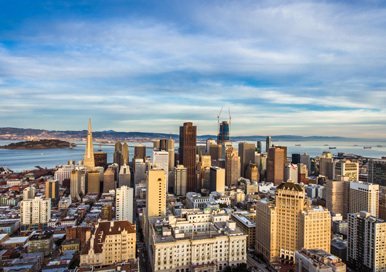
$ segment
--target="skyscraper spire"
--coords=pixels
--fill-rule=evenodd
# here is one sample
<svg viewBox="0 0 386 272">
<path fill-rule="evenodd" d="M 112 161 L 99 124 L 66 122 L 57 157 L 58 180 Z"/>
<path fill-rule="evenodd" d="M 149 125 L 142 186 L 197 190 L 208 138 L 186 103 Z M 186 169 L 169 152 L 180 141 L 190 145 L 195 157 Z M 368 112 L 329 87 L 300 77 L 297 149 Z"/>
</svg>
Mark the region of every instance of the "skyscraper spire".
<svg viewBox="0 0 386 272">
<path fill-rule="evenodd" d="M 84 164 L 88 169 L 92 169 L 95 167 L 94 154 L 93 144 L 92 131 L 91 119 L 90 117 L 88 124 L 88 130 L 86 146 L 84 158 Z"/>
</svg>

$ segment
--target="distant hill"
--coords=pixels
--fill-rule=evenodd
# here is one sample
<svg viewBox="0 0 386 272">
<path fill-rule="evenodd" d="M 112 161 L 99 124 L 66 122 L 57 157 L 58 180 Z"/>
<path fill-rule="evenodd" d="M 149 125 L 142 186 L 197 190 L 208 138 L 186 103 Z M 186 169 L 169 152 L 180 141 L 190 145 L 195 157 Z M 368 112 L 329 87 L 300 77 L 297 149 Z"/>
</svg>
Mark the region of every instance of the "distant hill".
<svg viewBox="0 0 386 272">
<path fill-rule="evenodd" d="M 78 139 L 85 138 L 87 134 L 87 130 L 73 131 L 66 131 L 46 130 L 26 128 L 19 128 L 5 127 L 0 129 L 0 139 L 19 140 L 27 139 L 29 137 L 33 137 L 41 139 L 53 139 L 57 138 L 62 139 Z M 105 131 L 97 131 L 93 132 L 94 138 L 99 139 L 113 140 L 134 139 L 147 139 L 172 138 L 178 141 L 180 135 L 176 134 L 144 132 L 123 132 L 111 130 Z M 362 141 L 367 139 L 351 138 L 332 136 L 309 136 L 287 135 L 276 135 L 271 137 L 273 141 Z M 248 136 L 244 136 L 234 136 L 230 138 L 234 141 L 265 141 L 266 136 L 258 135 Z M 196 138 L 201 141 L 211 138 L 216 139 L 217 135 L 200 135 Z"/>
</svg>

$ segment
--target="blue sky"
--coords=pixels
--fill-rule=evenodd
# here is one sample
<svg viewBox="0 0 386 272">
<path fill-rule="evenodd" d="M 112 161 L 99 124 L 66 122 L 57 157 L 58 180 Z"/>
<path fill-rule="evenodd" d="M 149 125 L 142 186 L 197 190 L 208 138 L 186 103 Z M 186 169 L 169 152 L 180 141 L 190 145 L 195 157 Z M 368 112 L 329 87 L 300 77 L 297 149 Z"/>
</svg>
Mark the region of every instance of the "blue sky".
<svg viewBox="0 0 386 272">
<path fill-rule="evenodd" d="M 230 108 L 232 115 L 231 134 L 236 135 L 273 135 L 284 134 L 340 136 L 378 138 L 386 136 L 386 8 L 381 1 L 156 1 L 0 1 L 0 126 L 25 127 L 52 129 L 84 129 L 87 125 L 87 117 L 92 117 L 94 130 L 146 131 L 178 133 L 178 125 L 187 120 L 197 123 L 199 134 L 216 133 L 216 117 L 221 107 Z M 222 118 L 227 119 L 226 109 Z"/>
</svg>

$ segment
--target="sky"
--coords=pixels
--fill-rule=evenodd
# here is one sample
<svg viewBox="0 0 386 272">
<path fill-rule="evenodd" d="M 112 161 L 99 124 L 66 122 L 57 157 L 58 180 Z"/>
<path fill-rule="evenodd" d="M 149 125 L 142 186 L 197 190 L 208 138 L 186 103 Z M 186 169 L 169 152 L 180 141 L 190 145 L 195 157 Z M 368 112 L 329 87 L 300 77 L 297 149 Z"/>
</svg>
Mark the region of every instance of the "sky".
<svg viewBox="0 0 386 272">
<path fill-rule="evenodd" d="M 182 1 L 116 1 L 112 0 L 76 1 L 12 1 L 0 0 L 0 127 L 16 127 L 64 130 L 86 129 L 88 117 L 92 117 L 94 130 L 136 131 L 178 133 L 178 128 L 184 121 L 191 121 L 198 126 L 198 134 L 215 134 L 217 130 L 217 116 L 222 108 L 221 120 L 227 120 L 231 113 L 231 135 L 309 135 L 378 138 L 386 138 L 386 5 L 379 1 Z"/>
</svg>

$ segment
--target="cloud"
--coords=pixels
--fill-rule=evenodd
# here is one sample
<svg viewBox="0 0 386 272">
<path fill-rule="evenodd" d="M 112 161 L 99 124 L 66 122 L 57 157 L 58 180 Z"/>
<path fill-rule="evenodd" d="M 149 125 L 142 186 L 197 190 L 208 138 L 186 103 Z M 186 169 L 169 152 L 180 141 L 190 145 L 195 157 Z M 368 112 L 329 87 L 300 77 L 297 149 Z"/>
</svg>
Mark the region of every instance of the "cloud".
<svg viewBox="0 0 386 272">
<path fill-rule="evenodd" d="M 382 126 L 385 120 L 386 36 L 386 8 L 378 6 L 328 2 L 279 2 L 265 1 L 225 2 L 215 1 L 178 4 L 166 21 L 164 14 L 151 13 L 140 15 L 91 17 L 91 15 L 53 19 L 37 19 L 31 24 L 22 26 L 11 34 L 7 32 L 7 39 L 13 41 L 12 46 L 1 38 L 5 35 L 0 29 L 0 85 L 2 121 L 5 125 L 35 127 L 75 129 L 83 125 L 78 119 L 93 115 L 96 127 L 121 130 L 176 131 L 183 121 L 192 120 L 200 124 L 200 133 L 215 133 L 216 117 L 222 105 L 231 106 L 234 134 L 329 134 L 342 135 L 355 128 L 356 133 L 369 136 L 365 131 L 372 131 L 370 136 L 386 136 Z M 68 119 L 64 123 L 54 123 L 55 118 L 62 118 L 63 113 Z"/>
</svg>

